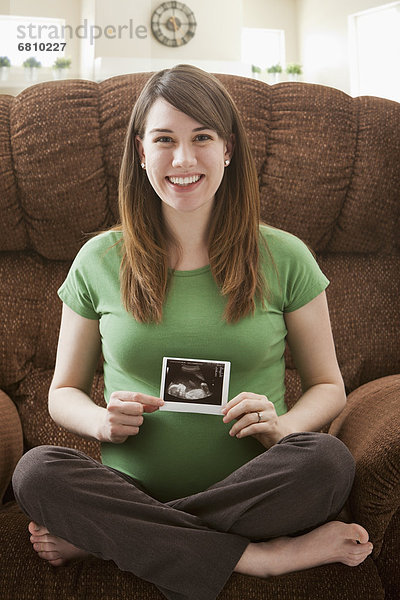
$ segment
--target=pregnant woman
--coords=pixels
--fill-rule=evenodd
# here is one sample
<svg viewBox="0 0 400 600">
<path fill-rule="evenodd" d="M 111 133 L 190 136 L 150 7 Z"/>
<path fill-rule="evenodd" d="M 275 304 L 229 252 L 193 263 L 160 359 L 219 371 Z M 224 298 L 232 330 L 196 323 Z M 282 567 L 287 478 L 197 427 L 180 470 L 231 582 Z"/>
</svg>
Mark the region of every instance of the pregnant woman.
<svg viewBox="0 0 400 600">
<path fill-rule="evenodd" d="M 169 600 L 215 600 L 233 571 L 265 578 L 336 561 L 352 566 L 360 564 L 373 548 L 362 525 L 336 520 L 351 490 L 355 464 L 347 448 L 335 437 L 317 432 L 340 413 L 346 400 L 333 342 L 325 290 L 329 283 L 305 244 L 295 236 L 261 223 L 257 174 L 241 119 L 231 98 L 218 79 L 192 66 L 182 65 L 155 74 L 146 85 L 134 106 L 127 133 L 119 183 L 120 225 L 91 239 L 83 246 L 59 292 L 63 309 L 55 372 L 49 393 L 49 411 L 55 421 L 70 431 L 101 442 L 101 464 L 77 450 L 50 446 L 38 447 L 25 454 L 16 468 L 12 484 L 19 504 L 31 520 L 29 529 L 34 550 L 54 567 L 90 555 L 115 562 L 118 567 L 154 583 Z M 158 397 L 163 356 L 232 362 L 229 401 L 220 415 L 160 412 L 163 401 Z M 302 381 L 302 396 L 289 411 L 284 401 L 284 349 L 287 341 Z M 104 356 L 105 407 L 97 406 L 89 396 L 100 353 Z"/>
</svg>

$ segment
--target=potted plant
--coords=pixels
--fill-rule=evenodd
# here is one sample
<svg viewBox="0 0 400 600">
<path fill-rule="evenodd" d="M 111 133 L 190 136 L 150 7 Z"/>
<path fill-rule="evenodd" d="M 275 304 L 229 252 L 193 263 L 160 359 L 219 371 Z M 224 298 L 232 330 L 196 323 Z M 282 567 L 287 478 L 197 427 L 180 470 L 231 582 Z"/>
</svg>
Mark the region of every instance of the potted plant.
<svg viewBox="0 0 400 600">
<path fill-rule="evenodd" d="M 25 69 L 25 74 L 28 81 L 33 81 L 37 80 L 37 72 L 40 67 L 41 67 L 41 63 L 34 57 L 30 57 L 23 62 L 23 66 Z"/>
<path fill-rule="evenodd" d="M 69 67 L 70 69 L 71 63 L 71 59 L 64 58 L 60 57 L 55 62 L 53 66 L 53 77 L 56 79 L 61 79 L 66 78 Z"/>
<path fill-rule="evenodd" d="M 6 56 L 0 56 L 0 81 L 4 81 L 8 79 L 9 72 L 11 64 L 10 59 Z"/>
<path fill-rule="evenodd" d="M 286 72 L 289 76 L 289 80 L 296 81 L 297 81 L 299 77 L 302 73 L 302 66 L 294 63 L 292 64 L 287 65 Z"/>
<path fill-rule="evenodd" d="M 251 66 L 251 70 L 253 77 L 257 78 L 258 79 L 260 77 L 262 70 L 261 68 L 257 66 L 252 64 Z"/>
<path fill-rule="evenodd" d="M 267 72 L 270 77 L 270 82 L 273 83 L 278 83 L 280 79 L 280 75 L 282 72 L 282 68 L 280 64 L 275 64 L 277 65 L 273 65 L 268 68 L 267 67 Z"/>
</svg>

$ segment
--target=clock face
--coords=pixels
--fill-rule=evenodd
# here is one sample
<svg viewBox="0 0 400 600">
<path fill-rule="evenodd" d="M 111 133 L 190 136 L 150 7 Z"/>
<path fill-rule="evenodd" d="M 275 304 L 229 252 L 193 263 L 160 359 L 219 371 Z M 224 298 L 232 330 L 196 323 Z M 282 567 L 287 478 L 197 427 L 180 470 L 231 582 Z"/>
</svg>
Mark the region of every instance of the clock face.
<svg viewBox="0 0 400 600">
<path fill-rule="evenodd" d="M 181 2 L 173 1 L 169 1 L 161 4 L 154 12 L 152 16 L 151 25 L 152 31 L 158 41 L 166 46 L 175 47 L 183 45 L 189 42 L 195 34 L 196 26 L 196 22 L 194 14 L 190 8 Z"/>
</svg>

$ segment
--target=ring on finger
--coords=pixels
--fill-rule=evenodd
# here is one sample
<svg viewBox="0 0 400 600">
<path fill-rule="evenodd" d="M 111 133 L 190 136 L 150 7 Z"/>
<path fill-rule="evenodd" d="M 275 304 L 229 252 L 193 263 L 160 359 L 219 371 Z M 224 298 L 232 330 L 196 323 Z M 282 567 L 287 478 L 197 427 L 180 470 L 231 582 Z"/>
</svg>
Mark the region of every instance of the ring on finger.
<svg viewBox="0 0 400 600">
<path fill-rule="evenodd" d="M 257 423 L 260 423 L 262 419 L 261 418 L 261 413 L 257 411 L 256 413 L 258 417 Z"/>
</svg>

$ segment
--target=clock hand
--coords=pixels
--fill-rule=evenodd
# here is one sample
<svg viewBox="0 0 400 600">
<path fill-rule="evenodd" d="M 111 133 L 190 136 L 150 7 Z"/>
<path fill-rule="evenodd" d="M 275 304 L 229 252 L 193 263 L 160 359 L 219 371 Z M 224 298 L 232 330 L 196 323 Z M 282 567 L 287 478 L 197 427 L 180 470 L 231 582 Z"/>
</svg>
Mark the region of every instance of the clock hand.
<svg viewBox="0 0 400 600">
<path fill-rule="evenodd" d="M 179 27 L 176 21 L 176 17 L 175 16 L 171 16 L 169 20 L 172 24 L 175 32 L 178 31 Z"/>
</svg>

